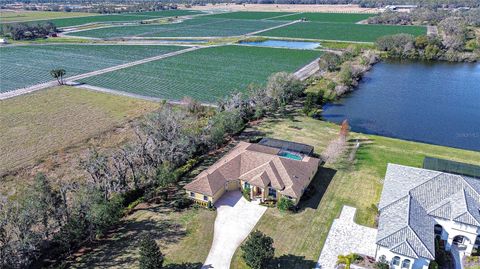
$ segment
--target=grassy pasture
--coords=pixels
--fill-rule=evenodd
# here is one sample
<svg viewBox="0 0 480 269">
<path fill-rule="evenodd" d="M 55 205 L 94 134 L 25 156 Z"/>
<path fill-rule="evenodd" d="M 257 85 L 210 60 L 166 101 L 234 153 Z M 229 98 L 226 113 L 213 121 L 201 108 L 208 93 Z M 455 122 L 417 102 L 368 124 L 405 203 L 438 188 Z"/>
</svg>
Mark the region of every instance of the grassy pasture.
<svg viewBox="0 0 480 269">
<path fill-rule="evenodd" d="M 202 13 L 200 11 L 182 10 L 166 10 L 164 11 L 154 11 L 146 12 L 126 13 L 116 14 L 100 15 L 96 15 L 88 14 L 88 16 L 77 16 L 69 18 L 47 18 L 41 21 L 49 21 L 53 23 L 58 27 L 67 27 L 86 24 L 88 23 L 111 22 L 132 22 L 136 21 L 149 20 L 157 18 L 190 15 Z"/>
<path fill-rule="evenodd" d="M 135 99 L 94 92 L 82 89 L 67 87 L 60 87 L 39 91 L 34 93 L 0 101 L 0 132 L 3 136 L 0 140 L 0 174 L 14 168 L 30 164 L 47 155 L 110 129 L 115 126 L 158 108 L 159 104 Z"/>
<path fill-rule="evenodd" d="M 60 12 L 38 11 L 8 11 L 0 10 L 0 23 L 13 22 L 21 22 L 39 20 L 44 20 L 48 19 L 78 17 L 89 16 L 94 15 L 90 13 L 74 12 Z"/>
<path fill-rule="evenodd" d="M 215 36 L 220 37 L 229 36 L 242 35 L 259 30 L 268 28 L 282 24 L 284 22 L 275 21 L 236 20 L 215 18 L 202 17 L 186 20 L 180 23 L 160 24 L 140 25 L 102 28 L 76 32 L 69 34 L 71 36 L 80 36 L 98 38 L 113 38 L 133 36 L 150 37 L 202 37 Z"/>
<path fill-rule="evenodd" d="M 124 45 L 73 45 L 38 45 L 6 47 L 0 48 L 0 61 L 2 64 L 2 71 L 0 74 L 0 92 L 4 92 L 33 85 L 44 82 L 53 80 L 49 73 L 52 68 L 63 68 L 67 71 L 67 76 L 71 76 L 125 63 L 170 52 L 184 48 L 175 46 Z"/>
<path fill-rule="evenodd" d="M 302 210 L 294 214 L 282 214 L 276 209 L 268 209 L 255 228 L 274 238 L 277 258 L 271 268 L 276 268 L 280 263 L 282 268 L 300 269 L 305 268 L 313 268 L 319 256 L 334 218 L 338 217 L 343 205 L 349 205 L 357 208 L 356 222 L 362 225 L 373 226 L 375 213 L 367 209 L 374 203 L 378 203 L 380 196 L 387 163 L 395 163 L 417 167 L 421 167 L 425 156 L 431 156 L 478 164 L 480 164 L 480 152 L 468 151 L 377 136 L 351 133 L 350 139 L 360 139 L 364 144 L 357 150 L 355 161 L 349 161 L 346 156 L 333 164 L 328 164 L 321 169 L 312 183 L 316 190 L 316 195 L 306 201 L 301 201 Z M 340 129 L 337 125 L 297 115 L 294 120 L 282 119 L 269 119 L 254 128 L 269 137 L 296 141 L 313 145 L 316 153 L 321 153 L 332 139 L 336 138 Z M 241 251 L 237 250 L 230 268 L 235 269 L 248 269 L 241 257 Z"/>
<path fill-rule="evenodd" d="M 346 23 L 355 23 L 369 18 L 376 15 L 376 14 L 349 13 L 328 13 L 306 12 L 304 13 L 296 13 L 289 16 L 281 17 L 272 19 L 277 20 L 296 20 L 304 18 L 308 21 L 319 22 Z"/>
<path fill-rule="evenodd" d="M 257 35 L 263 36 L 280 37 L 313 39 L 326 40 L 354 41 L 359 42 L 373 42 L 378 38 L 385 35 L 389 35 L 403 33 L 411 34 L 416 36 L 426 34 L 426 27 L 418 26 L 402 26 L 380 25 L 351 24 L 339 23 L 327 23 L 305 22 L 301 22 L 261 33 Z"/>
<path fill-rule="evenodd" d="M 218 47 L 205 48 L 160 60 L 84 79 L 79 81 L 88 84 L 143 95 L 178 100 L 186 96 L 190 96 L 200 101 L 213 102 L 236 90 L 244 90 L 249 83 L 264 83 L 269 75 L 275 72 L 284 71 L 292 72 L 313 60 L 322 53 L 318 51 L 297 50 L 240 46 L 222 46 Z"/>
<path fill-rule="evenodd" d="M 284 12 L 230 12 L 228 13 L 222 13 L 210 15 L 207 17 L 212 18 L 216 18 L 237 19 L 248 19 L 255 20 L 264 19 L 268 19 L 280 16 L 288 15 L 290 14 L 292 15 L 296 13 Z M 283 16 L 277 19 L 282 20 Z M 289 20 L 290 16 L 287 16 L 288 19 L 285 20 Z"/>
</svg>

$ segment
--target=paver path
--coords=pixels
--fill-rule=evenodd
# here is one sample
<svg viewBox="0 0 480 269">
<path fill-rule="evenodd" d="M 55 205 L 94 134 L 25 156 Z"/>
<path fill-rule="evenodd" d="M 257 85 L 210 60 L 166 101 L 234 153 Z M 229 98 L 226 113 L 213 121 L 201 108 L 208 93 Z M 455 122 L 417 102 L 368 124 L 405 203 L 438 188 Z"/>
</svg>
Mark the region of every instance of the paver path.
<svg viewBox="0 0 480 269">
<path fill-rule="evenodd" d="M 214 236 L 212 245 L 210 251 L 202 269 L 212 268 L 219 269 L 226 269 L 230 268 L 231 260 L 236 250 L 252 230 L 267 208 L 246 200 L 239 191 L 233 191 L 231 192 L 226 192 L 222 197 L 215 205 L 217 208 L 217 215 L 214 227 Z"/>
<path fill-rule="evenodd" d="M 316 267 L 316 269 L 334 269 L 338 255 L 343 255 L 352 253 L 356 253 L 375 257 L 376 247 L 375 241 L 377 234 L 377 230 L 375 229 L 359 225 L 354 222 L 354 218 L 356 209 L 348 206 L 344 206 L 339 218 L 334 220 Z"/>
</svg>

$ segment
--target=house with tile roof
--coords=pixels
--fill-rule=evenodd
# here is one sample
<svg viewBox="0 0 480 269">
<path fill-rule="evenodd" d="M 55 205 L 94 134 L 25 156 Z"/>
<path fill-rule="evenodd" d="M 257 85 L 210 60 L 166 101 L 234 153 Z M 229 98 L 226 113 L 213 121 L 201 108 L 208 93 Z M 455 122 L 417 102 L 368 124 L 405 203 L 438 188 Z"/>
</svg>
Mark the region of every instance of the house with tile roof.
<svg viewBox="0 0 480 269">
<path fill-rule="evenodd" d="M 276 147 L 244 142 L 240 142 L 237 146 L 211 166 L 198 175 L 195 179 L 184 187 L 188 197 L 203 205 L 213 204 L 227 191 L 240 190 L 248 190 L 251 199 L 263 201 L 268 200 L 277 200 L 283 197 L 290 199 L 297 204 L 308 186 L 314 177 L 320 164 L 320 160 L 309 155 L 298 152 L 283 149 L 277 145 Z"/>
<path fill-rule="evenodd" d="M 459 259 L 466 255 L 471 255 L 473 249 L 480 245 L 480 179 L 471 177 L 424 169 L 392 164 L 388 164 L 384 185 L 379 205 L 379 222 L 376 242 L 377 246 L 376 259 L 380 260 L 384 259 L 390 263 L 390 268 L 427 269 L 431 261 L 435 259 L 435 237 L 444 241 L 446 250 L 452 251 L 453 255 Z"/>
</svg>

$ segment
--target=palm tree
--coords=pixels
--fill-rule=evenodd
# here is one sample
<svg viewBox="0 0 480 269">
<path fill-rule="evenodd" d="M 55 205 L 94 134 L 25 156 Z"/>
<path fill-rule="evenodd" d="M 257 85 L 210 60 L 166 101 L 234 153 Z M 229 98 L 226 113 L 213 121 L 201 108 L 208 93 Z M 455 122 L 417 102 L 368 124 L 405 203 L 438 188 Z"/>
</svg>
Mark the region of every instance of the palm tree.
<svg viewBox="0 0 480 269">
<path fill-rule="evenodd" d="M 345 264 L 345 269 L 350 269 L 351 264 L 361 258 L 358 254 L 354 253 L 350 253 L 352 254 L 344 255 L 339 255 L 337 259 L 337 265 L 340 264 Z"/>
<path fill-rule="evenodd" d="M 64 83 L 63 76 L 65 76 L 66 72 L 64 69 L 52 69 L 50 72 L 51 76 L 56 79 L 59 85 L 63 85 Z"/>
</svg>

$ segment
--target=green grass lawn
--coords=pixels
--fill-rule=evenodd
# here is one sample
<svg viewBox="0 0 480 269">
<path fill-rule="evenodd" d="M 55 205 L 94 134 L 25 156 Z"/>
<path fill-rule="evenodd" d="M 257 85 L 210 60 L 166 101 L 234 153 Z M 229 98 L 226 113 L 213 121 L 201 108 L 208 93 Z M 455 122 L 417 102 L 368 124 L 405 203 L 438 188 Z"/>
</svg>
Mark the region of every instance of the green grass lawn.
<svg viewBox="0 0 480 269">
<path fill-rule="evenodd" d="M 273 73 L 283 71 L 292 72 L 302 67 L 319 56 L 322 52 L 316 51 L 268 48 L 230 45 L 217 47 L 205 48 L 164 59 L 80 80 L 83 83 L 132 93 L 168 99 L 179 100 L 187 95 L 201 101 L 214 102 L 235 91 L 245 91 L 249 83 L 265 83 L 268 76 Z"/>
<path fill-rule="evenodd" d="M 420 26 L 403 26 L 381 25 L 350 24 L 342 23 L 328 23 L 306 22 L 302 22 L 256 34 L 260 36 L 283 37 L 328 40 L 352 41 L 363 42 L 373 42 L 378 38 L 385 35 L 389 35 L 401 33 L 411 34 L 416 36 L 426 34 L 426 27 Z"/>
<path fill-rule="evenodd" d="M 267 19 L 275 17 L 287 15 L 291 14 L 292 15 L 296 13 L 284 12 L 244 12 L 238 11 L 240 12 L 234 12 L 224 13 L 209 15 L 208 17 L 213 18 L 217 18 L 238 19 L 250 19 L 252 20 Z M 289 20 L 290 16 L 287 16 L 288 19 L 285 20 Z M 280 17 L 279 20 L 282 20 L 282 17 Z"/>
<path fill-rule="evenodd" d="M 355 23 L 369 18 L 377 14 L 372 14 L 350 13 L 310 13 L 306 12 L 304 13 L 297 13 L 292 15 L 273 19 L 278 20 L 296 20 L 304 18 L 308 21 L 319 22 L 346 23 Z"/>
<path fill-rule="evenodd" d="M 158 108 L 159 104 L 130 98 L 101 93 L 70 87 L 59 87 L 40 91 L 34 93 L 0 101 L 0 132 L 3 136 L 0 140 L 0 174 L 8 170 L 31 164 L 47 155 L 106 131 L 118 125 Z"/>
<path fill-rule="evenodd" d="M 164 265 L 171 264 L 195 264 L 197 268 L 201 267 L 208 254 L 213 237 L 213 224 L 216 216 L 215 212 L 204 209 L 190 209 L 180 212 L 175 212 L 167 207 L 153 204 L 151 205 L 140 205 L 138 210 L 123 220 L 118 229 L 112 231 L 109 237 L 99 242 L 100 244 L 87 253 L 72 261 L 71 268 L 139 268 L 139 239 L 142 234 L 148 234 L 155 239 L 165 257 Z"/>
<path fill-rule="evenodd" d="M 67 18 L 61 18 L 60 14 L 57 19 L 55 16 L 49 16 L 46 13 L 45 16 L 38 16 L 37 20 L 48 21 L 52 22 L 58 27 L 67 27 L 81 25 L 89 23 L 110 22 L 132 22 L 136 21 L 149 20 L 157 18 L 179 16 L 191 15 L 203 13 L 199 11 L 187 10 L 166 10 L 162 11 L 140 12 L 130 13 L 112 14 L 102 15 L 98 15 L 89 14 L 82 16 L 62 16 Z M 28 21 L 33 19 L 26 18 L 22 21 Z M 6 19 L 5 22 L 9 22 Z"/>
<path fill-rule="evenodd" d="M 71 45 L 40 45 L 5 47 L 0 48 L 0 61 L 2 64 L 2 71 L 0 74 L 0 92 L 4 92 L 37 84 L 53 80 L 50 74 L 50 70 L 57 68 L 62 68 L 66 70 L 67 77 L 97 70 L 166 53 L 185 48 L 186 47 L 170 46 L 128 45 L 85 45 L 73 44 Z"/>
<path fill-rule="evenodd" d="M 191 19 L 178 23 L 156 24 L 143 25 L 123 26 L 94 29 L 76 32 L 69 34 L 71 36 L 80 36 L 98 38 L 114 38 L 131 36 L 152 37 L 205 37 L 214 36 L 218 37 L 242 35 L 252 32 L 268 28 L 282 24 L 285 22 L 276 21 L 242 20 L 202 17 Z"/>
<path fill-rule="evenodd" d="M 311 268 L 318 259 L 330 227 L 334 218 L 338 217 L 343 205 L 349 205 L 357 208 L 356 223 L 373 227 L 375 214 L 368 210 L 369 206 L 378 203 L 382 188 L 382 182 L 386 169 L 387 163 L 393 163 L 421 167 L 425 155 L 478 164 L 480 164 L 480 152 L 468 151 L 389 138 L 355 133 L 351 133 L 349 139 L 360 139 L 363 143 L 356 155 L 356 160 L 350 162 L 345 158 L 321 168 L 312 184 L 315 186 L 317 195 L 307 201 L 301 201 L 302 209 L 299 213 L 291 214 L 282 214 L 276 209 L 268 209 L 255 228 L 274 238 L 277 258 L 271 268 L 277 268 L 277 263 L 282 264 L 281 268 Z M 255 128 L 270 137 L 305 143 L 315 146 L 315 152 L 320 153 L 325 149 L 329 141 L 338 136 L 339 129 L 338 125 L 301 116 L 296 116 L 294 121 L 286 119 L 271 119 L 264 122 Z M 241 253 L 238 249 L 233 259 L 231 269 L 247 268 L 240 257 Z"/>
<path fill-rule="evenodd" d="M 0 10 L 0 23 L 13 22 L 21 22 L 38 20 L 42 20 L 60 18 L 80 17 L 89 16 L 95 15 L 91 13 L 75 12 L 61 12 L 39 11 L 10 11 Z"/>
</svg>

